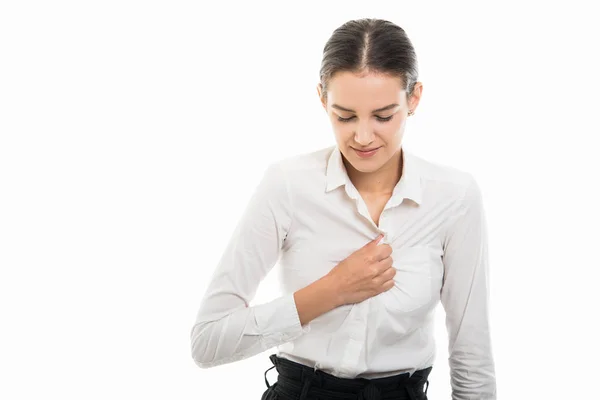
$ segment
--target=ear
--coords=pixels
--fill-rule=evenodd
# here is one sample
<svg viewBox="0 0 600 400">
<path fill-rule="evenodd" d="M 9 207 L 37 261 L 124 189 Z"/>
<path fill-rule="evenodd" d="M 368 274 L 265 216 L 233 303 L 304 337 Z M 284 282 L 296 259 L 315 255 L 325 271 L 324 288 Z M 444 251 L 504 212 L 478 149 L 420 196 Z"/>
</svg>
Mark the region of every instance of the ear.
<svg viewBox="0 0 600 400">
<path fill-rule="evenodd" d="M 423 85 L 421 82 L 416 82 L 414 86 L 413 92 L 411 96 L 408 100 L 409 109 L 415 111 L 420 101 L 422 95 Z"/>
<path fill-rule="evenodd" d="M 327 110 L 327 107 L 326 102 L 323 96 L 323 88 L 321 83 L 318 83 L 317 88 L 317 93 L 320 101 L 324 109 Z"/>
</svg>

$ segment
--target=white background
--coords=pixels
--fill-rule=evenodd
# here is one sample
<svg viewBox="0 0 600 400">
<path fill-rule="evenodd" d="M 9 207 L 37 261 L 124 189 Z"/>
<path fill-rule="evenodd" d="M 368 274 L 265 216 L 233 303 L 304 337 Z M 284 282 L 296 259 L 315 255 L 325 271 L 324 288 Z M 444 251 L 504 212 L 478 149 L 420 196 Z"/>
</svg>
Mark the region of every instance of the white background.
<svg viewBox="0 0 600 400">
<path fill-rule="evenodd" d="M 493 343 L 499 399 L 596 398 L 600 332 L 597 323 L 599 213 L 597 140 L 599 133 L 598 26 L 589 2 L 426 2 L 390 1 L 266 2 L 122 1 L 3 1 L 0 6 L 0 377 L 0 399 L 259 399 L 266 387 L 262 376 L 275 349 L 236 363 L 205 370 L 198 368 L 191 359 L 189 336 L 205 285 L 251 193 L 269 162 L 334 144 L 333 132 L 316 94 L 322 49 L 333 30 L 351 18 L 374 17 L 391 20 L 406 30 L 417 51 L 424 97 L 406 129 L 404 145 L 424 158 L 473 172 L 482 187 L 489 225 Z M 429 399 L 450 399 L 450 392 L 443 310 L 439 306 L 437 330 L 438 356 L 430 378 Z M 277 296 L 274 270 L 260 287 L 254 305 Z M 271 384 L 277 379 L 274 369 L 268 374 Z"/>
</svg>

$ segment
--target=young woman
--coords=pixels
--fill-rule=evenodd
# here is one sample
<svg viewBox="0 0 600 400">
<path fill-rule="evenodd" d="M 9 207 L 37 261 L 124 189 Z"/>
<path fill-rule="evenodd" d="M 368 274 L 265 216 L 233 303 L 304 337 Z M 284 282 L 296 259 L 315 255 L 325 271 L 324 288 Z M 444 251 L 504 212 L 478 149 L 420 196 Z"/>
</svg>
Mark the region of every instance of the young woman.
<svg viewBox="0 0 600 400">
<path fill-rule="evenodd" d="M 408 116 L 414 115 L 422 94 L 414 48 L 403 29 L 384 19 L 351 20 L 335 30 L 325 46 L 317 92 L 333 128 L 336 145 L 271 163 L 247 206 L 212 277 L 191 332 L 192 357 L 198 366 L 205 368 L 244 359 L 278 346 L 278 353 L 269 357 L 278 372 L 277 382 L 270 386 L 265 373 L 266 389 L 261 399 L 427 399 L 428 377 L 435 360 L 434 313 L 439 301 L 445 309 L 453 399 L 496 399 L 496 386 L 488 317 L 489 275 L 486 224 L 480 188 L 470 173 L 422 159 L 403 148 L 402 141 Z M 268 303 L 249 307 L 259 283 L 279 260 L 284 295 Z"/>
</svg>

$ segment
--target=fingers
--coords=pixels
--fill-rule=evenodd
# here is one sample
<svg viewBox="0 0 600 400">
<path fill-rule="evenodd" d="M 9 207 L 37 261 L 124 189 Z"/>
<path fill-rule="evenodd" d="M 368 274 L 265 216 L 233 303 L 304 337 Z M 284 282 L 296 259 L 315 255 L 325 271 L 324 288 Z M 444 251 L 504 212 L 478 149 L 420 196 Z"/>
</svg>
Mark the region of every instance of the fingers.
<svg viewBox="0 0 600 400">
<path fill-rule="evenodd" d="M 378 253 L 377 259 L 384 259 L 388 257 L 392 254 L 393 250 L 391 246 L 388 244 L 383 244 L 377 247 Z"/>
<path fill-rule="evenodd" d="M 375 239 L 369 242 L 364 246 L 365 248 L 370 247 L 376 246 L 380 241 L 383 237 L 384 236 L 383 234 L 379 234 Z"/>
<path fill-rule="evenodd" d="M 395 272 L 395 268 L 392 267 L 393 263 L 393 260 L 391 256 L 382 259 L 377 262 L 375 266 L 376 270 L 381 274 L 385 272 L 390 269 L 393 269 Z"/>
<path fill-rule="evenodd" d="M 380 245 L 379 245 L 375 248 L 371 248 L 371 253 L 370 255 L 371 259 L 375 261 L 375 262 L 383 260 L 391 256 L 391 255 L 393 251 L 392 247 L 388 244 L 382 244 Z"/>
<path fill-rule="evenodd" d="M 383 291 L 385 291 L 389 290 L 394 287 L 395 283 L 396 282 L 392 279 L 384 283 L 382 286 Z"/>
<path fill-rule="evenodd" d="M 383 291 L 387 290 L 394 286 L 394 277 L 396 274 L 396 269 L 393 267 L 389 267 L 380 274 L 373 279 L 377 286 Z"/>
<path fill-rule="evenodd" d="M 393 278 L 396 274 L 396 270 L 394 267 L 390 267 L 384 271 L 382 275 L 386 280 L 388 280 L 393 279 Z"/>
</svg>

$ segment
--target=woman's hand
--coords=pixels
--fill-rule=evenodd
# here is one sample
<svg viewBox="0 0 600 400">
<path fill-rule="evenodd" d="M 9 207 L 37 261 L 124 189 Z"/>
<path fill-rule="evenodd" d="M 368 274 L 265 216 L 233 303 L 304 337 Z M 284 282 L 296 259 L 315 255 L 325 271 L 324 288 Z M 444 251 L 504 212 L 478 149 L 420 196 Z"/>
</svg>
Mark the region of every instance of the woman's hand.
<svg viewBox="0 0 600 400">
<path fill-rule="evenodd" d="M 328 280 L 334 285 L 340 305 L 358 303 L 366 299 L 388 290 L 394 286 L 394 282 L 393 278 L 397 272 L 392 265 L 393 260 L 391 259 L 392 250 L 391 246 L 387 244 L 378 245 L 383 235 L 379 235 L 378 237 L 361 248 L 357 250 L 331 270 L 327 275 Z"/>
</svg>

